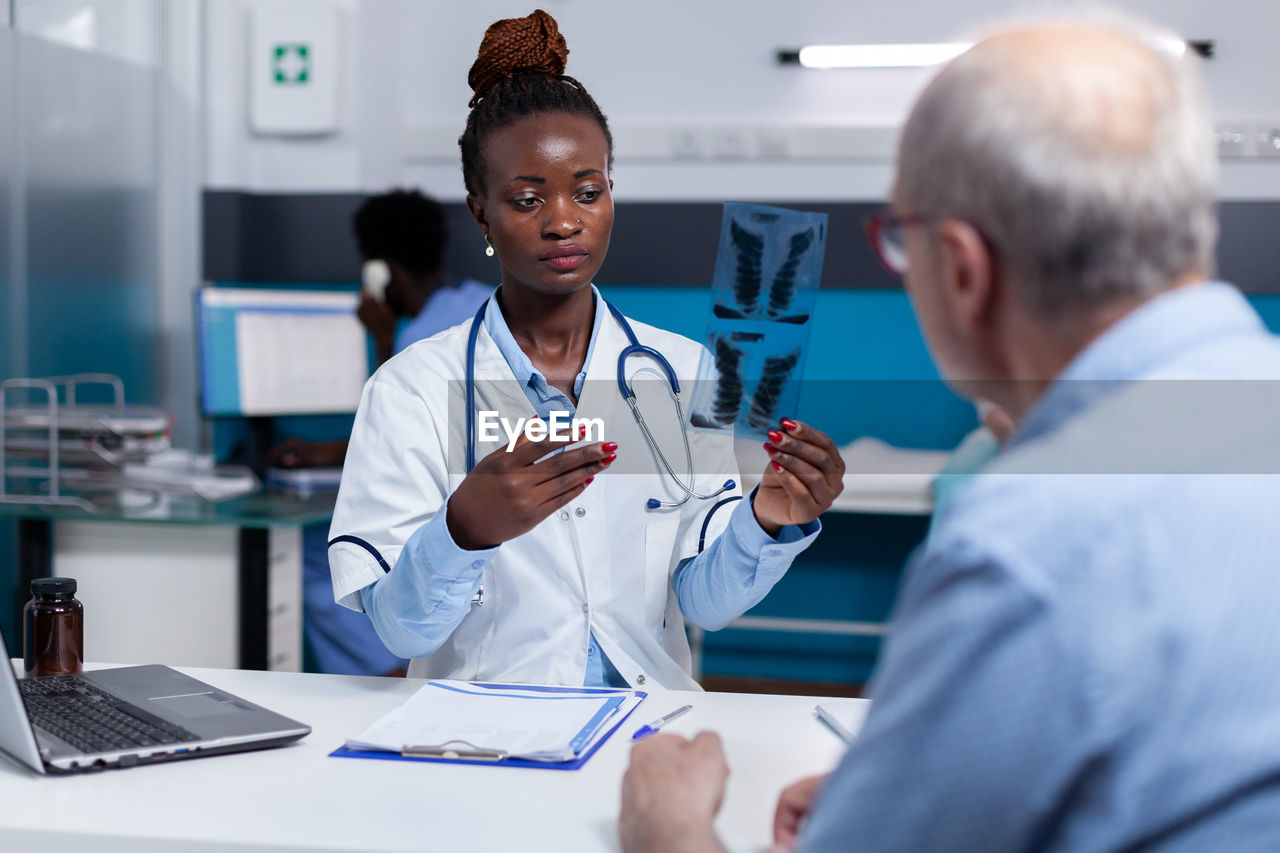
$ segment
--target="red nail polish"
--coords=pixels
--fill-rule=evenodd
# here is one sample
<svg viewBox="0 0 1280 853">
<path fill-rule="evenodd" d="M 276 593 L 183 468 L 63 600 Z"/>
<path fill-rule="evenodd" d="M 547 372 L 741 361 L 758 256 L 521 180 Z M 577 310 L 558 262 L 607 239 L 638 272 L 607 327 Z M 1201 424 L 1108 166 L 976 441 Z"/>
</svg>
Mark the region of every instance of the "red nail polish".
<svg viewBox="0 0 1280 853">
<path fill-rule="evenodd" d="M 795 430 L 798 426 L 797 422 L 786 418 L 782 418 L 780 424 L 784 430 L 791 431 Z"/>
<path fill-rule="evenodd" d="M 780 472 L 784 469 L 778 462 L 774 461 L 770 463 L 775 470 Z"/>
<path fill-rule="evenodd" d="M 606 463 L 610 463 L 616 459 L 616 453 L 610 453 L 603 461 Z"/>
<path fill-rule="evenodd" d="M 767 453 L 772 454 L 779 452 L 778 449 L 768 442 L 764 442 L 763 446 Z"/>
<path fill-rule="evenodd" d="M 767 432 L 767 435 L 771 442 L 775 444 L 780 443 L 783 439 L 783 435 L 779 432 L 775 430 Z"/>
<path fill-rule="evenodd" d="M 614 451 L 618 448 L 618 444 L 615 442 L 607 442 L 602 445 L 605 450 L 610 452 Z"/>
<path fill-rule="evenodd" d="M 595 478 L 594 475 L 590 477 L 585 481 L 585 485 L 588 485 L 592 483 Z"/>
</svg>

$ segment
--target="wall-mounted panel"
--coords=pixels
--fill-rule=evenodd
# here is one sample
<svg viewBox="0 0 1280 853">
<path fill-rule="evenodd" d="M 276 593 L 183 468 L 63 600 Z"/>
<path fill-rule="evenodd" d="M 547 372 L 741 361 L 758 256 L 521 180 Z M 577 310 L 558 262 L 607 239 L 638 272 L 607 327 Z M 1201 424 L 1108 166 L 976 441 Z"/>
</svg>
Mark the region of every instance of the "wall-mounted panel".
<svg viewBox="0 0 1280 853">
<path fill-rule="evenodd" d="M 139 65 L 156 66 L 159 58 L 157 20 L 159 0 L 12 0 L 13 26 L 23 33 L 79 50 L 91 52 Z"/>
<path fill-rule="evenodd" d="M 20 132 L 24 154 L 28 353 L 26 371 L 37 376 L 91 371 L 120 374 L 131 402 L 152 402 L 157 396 L 156 165 L 156 71 L 152 68 L 20 34 L 18 75 L 22 93 Z"/>
<path fill-rule="evenodd" d="M 158 0 L 24 0 L 4 4 L 6 21 L 13 11 L 13 27 L 0 27 L 0 378 L 105 370 L 123 377 L 130 400 L 153 403 L 158 397 L 157 224 L 157 49 Z M 0 627 L 13 654 L 21 651 L 13 615 L 27 592 L 17 588 L 16 541 L 12 519 L 0 519 Z"/>
<path fill-rule="evenodd" d="M 19 162 L 15 149 L 16 132 L 14 118 L 14 103 L 15 37 L 11 29 L 0 26 L 0 330 L 6 333 L 0 341 L 0 378 L 11 377 L 20 360 L 24 337 L 12 334 L 15 330 L 14 318 L 23 312 L 23 294 L 19 292 L 15 278 L 18 262 L 14 254 L 13 214 L 16 201 L 13 188 Z"/>
<path fill-rule="evenodd" d="M 15 201 L 14 185 L 17 163 L 13 142 L 16 137 L 14 118 L 14 98 L 15 38 L 11 29 L 0 25 L 0 379 L 13 376 L 18 366 L 15 361 L 24 351 L 25 334 L 15 334 L 21 326 L 13 319 L 24 309 L 23 294 L 19 292 L 15 279 L 18 264 L 14 254 L 13 212 Z M 0 518 L 0 630 L 11 654 L 21 654 L 18 627 L 14 617 L 18 592 L 17 549 L 17 526 L 15 518 Z M 8 12 L 6 3 L 3 15 L 7 21 Z"/>
</svg>

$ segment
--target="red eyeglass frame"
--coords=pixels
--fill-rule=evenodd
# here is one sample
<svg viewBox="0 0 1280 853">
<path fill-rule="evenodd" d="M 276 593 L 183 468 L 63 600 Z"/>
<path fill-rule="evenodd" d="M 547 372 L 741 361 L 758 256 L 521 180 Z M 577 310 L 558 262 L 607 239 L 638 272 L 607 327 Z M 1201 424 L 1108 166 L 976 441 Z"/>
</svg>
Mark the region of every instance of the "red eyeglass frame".
<svg viewBox="0 0 1280 853">
<path fill-rule="evenodd" d="M 879 262 L 889 273 L 900 277 L 905 276 L 907 269 L 904 265 L 901 269 L 889 259 L 883 248 L 883 233 L 890 228 L 900 229 L 911 225 L 926 225 L 938 221 L 941 217 L 925 214 L 916 214 L 898 215 L 890 207 L 884 207 L 871 215 L 864 220 L 864 227 L 871 247 Z"/>
<path fill-rule="evenodd" d="M 864 225 L 870 245 L 879 262 L 887 271 L 900 278 L 906 275 L 908 268 L 904 265 L 901 269 L 890 260 L 883 249 L 883 236 L 886 229 L 891 228 L 901 229 L 910 226 L 935 224 L 949 217 L 932 214 L 913 214 L 899 215 L 887 206 L 872 214 L 864 220 Z M 997 247 L 983 231 L 972 224 L 966 222 L 977 234 L 988 252 L 994 257 L 999 257 Z"/>
</svg>

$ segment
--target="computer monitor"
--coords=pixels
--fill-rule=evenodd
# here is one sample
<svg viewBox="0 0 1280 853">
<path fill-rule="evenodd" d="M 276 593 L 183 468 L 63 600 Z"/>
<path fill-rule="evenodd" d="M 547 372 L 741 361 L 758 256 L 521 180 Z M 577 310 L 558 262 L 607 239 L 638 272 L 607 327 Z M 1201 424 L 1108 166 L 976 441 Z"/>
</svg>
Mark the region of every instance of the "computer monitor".
<svg viewBox="0 0 1280 853">
<path fill-rule="evenodd" d="M 357 409 L 363 385 L 369 374 L 369 350 L 365 331 L 356 316 L 359 293 L 348 292 L 205 286 L 198 293 L 198 335 L 202 410 L 206 416 L 266 416 L 304 414 L 350 414 Z"/>
</svg>

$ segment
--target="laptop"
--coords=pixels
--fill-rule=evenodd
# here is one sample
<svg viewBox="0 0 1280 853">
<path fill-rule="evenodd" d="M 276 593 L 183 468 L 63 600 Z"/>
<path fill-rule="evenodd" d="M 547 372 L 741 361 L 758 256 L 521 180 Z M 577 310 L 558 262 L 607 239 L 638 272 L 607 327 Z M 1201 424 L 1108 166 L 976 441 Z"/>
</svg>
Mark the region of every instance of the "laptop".
<svg viewBox="0 0 1280 853">
<path fill-rule="evenodd" d="M 310 732 L 311 728 L 162 665 L 132 666 L 66 675 L 17 680 L 9 663 L 9 655 L 0 636 L 0 750 L 39 773 L 76 773 L 264 748 L 292 743 Z"/>
</svg>

